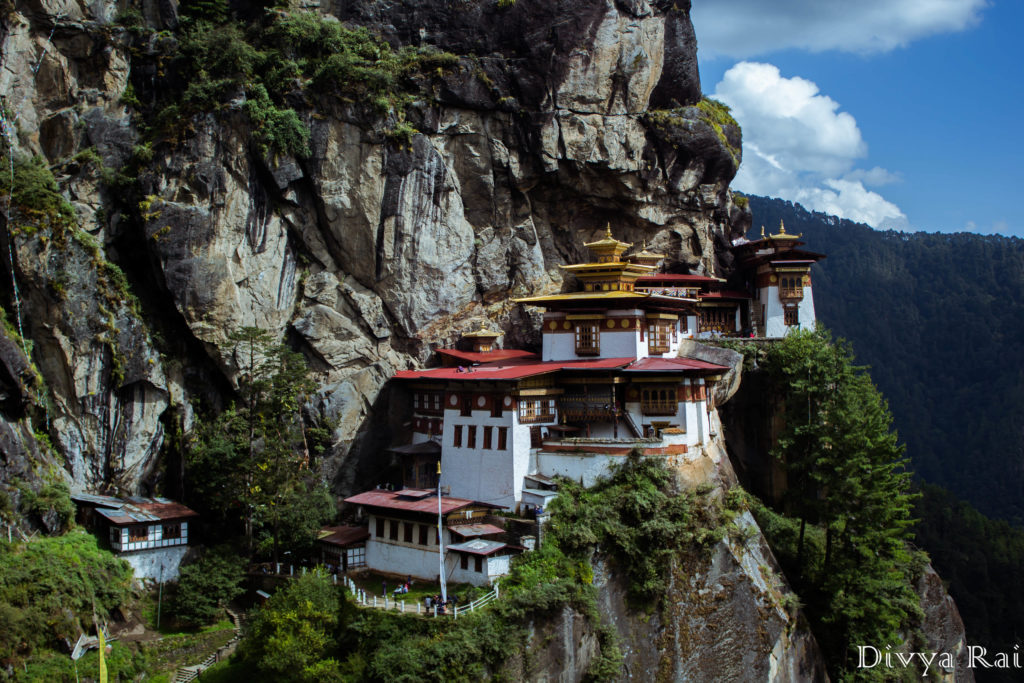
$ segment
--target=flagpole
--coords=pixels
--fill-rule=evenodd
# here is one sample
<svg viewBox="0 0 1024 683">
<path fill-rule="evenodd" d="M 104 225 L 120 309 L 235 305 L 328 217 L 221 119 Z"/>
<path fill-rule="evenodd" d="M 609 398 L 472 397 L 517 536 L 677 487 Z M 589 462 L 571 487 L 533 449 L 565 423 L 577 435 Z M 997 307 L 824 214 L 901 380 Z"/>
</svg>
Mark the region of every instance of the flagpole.
<svg viewBox="0 0 1024 683">
<path fill-rule="evenodd" d="M 447 603 L 444 560 L 443 531 L 442 525 L 443 521 L 441 495 L 441 482 L 440 478 L 441 472 L 441 463 L 438 459 L 437 468 L 438 482 L 437 486 L 438 508 L 438 533 L 439 555 L 439 573 L 442 603 Z"/>
</svg>

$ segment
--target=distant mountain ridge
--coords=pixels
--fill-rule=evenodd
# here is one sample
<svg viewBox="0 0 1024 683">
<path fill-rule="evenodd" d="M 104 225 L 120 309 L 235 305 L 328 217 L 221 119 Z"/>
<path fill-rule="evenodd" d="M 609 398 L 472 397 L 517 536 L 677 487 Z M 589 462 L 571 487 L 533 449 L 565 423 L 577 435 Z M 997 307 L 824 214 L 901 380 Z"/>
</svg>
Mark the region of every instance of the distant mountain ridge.
<svg viewBox="0 0 1024 683">
<path fill-rule="evenodd" d="M 812 270 L 817 317 L 837 335 L 852 342 L 858 361 L 871 367 L 871 375 L 888 400 L 915 471 L 925 480 L 945 487 L 989 515 L 1024 524 L 1024 239 L 963 233 L 942 234 L 877 231 L 868 226 L 816 212 L 783 200 L 750 196 L 754 230 L 775 230 L 783 220 L 788 233 L 802 234 L 809 249 L 829 255 Z"/>
</svg>

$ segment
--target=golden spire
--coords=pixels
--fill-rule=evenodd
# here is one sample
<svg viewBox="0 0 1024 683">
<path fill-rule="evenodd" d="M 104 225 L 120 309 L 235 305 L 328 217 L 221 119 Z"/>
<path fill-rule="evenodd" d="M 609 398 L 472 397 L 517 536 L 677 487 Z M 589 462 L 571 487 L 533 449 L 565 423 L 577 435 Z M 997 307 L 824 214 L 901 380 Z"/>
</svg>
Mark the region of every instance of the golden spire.
<svg viewBox="0 0 1024 683">
<path fill-rule="evenodd" d="M 761 239 L 764 239 L 765 237 L 765 229 L 763 225 L 762 224 L 760 235 Z"/>
<path fill-rule="evenodd" d="M 780 234 L 786 234 L 784 223 L 782 219 L 780 219 Z"/>
<path fill-rule="evenodd" d="M 612 234 L 610 226 L 610 221 L 609 221 L 606 226 L 606 237 L 610 239 L 612 238 Z"/>
</svg>

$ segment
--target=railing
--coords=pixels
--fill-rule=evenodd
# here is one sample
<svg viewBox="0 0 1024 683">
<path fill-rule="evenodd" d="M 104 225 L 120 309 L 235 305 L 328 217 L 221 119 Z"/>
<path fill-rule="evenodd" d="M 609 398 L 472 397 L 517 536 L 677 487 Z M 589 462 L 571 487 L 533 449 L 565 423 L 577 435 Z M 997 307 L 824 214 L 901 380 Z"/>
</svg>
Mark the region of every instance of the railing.
<svg viewBox="0 0 1024 683">
<path fill-rule="evenodd" d="M 538 413 L 534 414 L 526 413 L 520 413 L 519 418 L 519 424 L 529 424 L 536 423 L 551 422 L 556 419 L 556 414 L 552 412 L 548 413 Z"/>
<path fill-rule="evenodd" d="M 403 613 L 412 613 L 436 617 L 450 615 L 457 619 L 459 615 L 480 609 L 497 599 L 500 595 L 497 583 L 492 591 L 464 606 L 457 606 L 451 610 L 439 610 L 436 604 L 430 609 L 425 608 L 423 601 L 417 600 L 415 609 L 404 600 L 390 599 L 386 596 L 380 598 L 372 594 L 368 595 L 365 590 L 358 587 L 353 580 L 348 577 L 344 577 L 344 584 L 359 606 L 396 611 Z"/>
<path fill-rule="evenodd" d="M 803 288 L 780 289 L 779 292 L 780 298 L 785 299 L 802 299 L 804 295 Z"/>
</svg>

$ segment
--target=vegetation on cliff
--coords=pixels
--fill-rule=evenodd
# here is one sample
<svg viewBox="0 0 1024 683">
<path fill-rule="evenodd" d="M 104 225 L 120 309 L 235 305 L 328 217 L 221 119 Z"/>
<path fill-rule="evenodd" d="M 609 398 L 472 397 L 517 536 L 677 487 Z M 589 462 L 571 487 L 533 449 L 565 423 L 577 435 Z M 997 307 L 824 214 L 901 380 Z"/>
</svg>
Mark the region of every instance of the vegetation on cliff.
<svg viewBox="0 0 1024 683">
<path fill-rule="evenodd" d="M 1024 468 L 1020 467 L 1024 438 L 1024 282 L 1024 239 L 995 236 L 886 232 L 819 213 L 779 200 L 749 197 L 755 227 L 775 228 L 783 219 L 788 232 L 802 235 L 809 248 L 829 255 L 814 267 L 814 297 L 819 319 L 840 336 L 849 340 L 860 362 L 870 366 L 872 377 L 888 400 L 915 473 L 927 482 L 943 486 L 988 515 L 1024 524 Z"/>
<path fill-rule="evenodd" d="M 788 485 L 780 507 L 785 517 L 758 505 L 754 512 L 803 602 L 833 673 L 840 677 L 853 676 L 853 647 L 864 643 L 896 644 L 922 615 L 913 583 L 927 562 L 923 555 L 910 549 L 913 501 L 902 447 L 898 442 L 886 404 L 864 370 L 854 366 L 851 348 L 820 327 L 815 331 L 792 332 L 768 351 L 765 366 L 783 400 L 785 425 L 772 454 L 785 468 Z"/>
<path fill-rule="evenodd" d="M 311 99 L 333 97 L 340 101 L 361 104 L 371 117 L 391 117 L 390 131 L 401 129 L 406 107 L 420 89 L 416 81 L 428 73 L 457 63 L 457 56 L 431 48 L 403 47 L 396 50 L 364 27 L 349 28 L 311 12 L 271 10 L 259 21 L 247 23 L 232 19 L 227 13 L 197 5 L 186 18 L 177 40 L 156 41 L 160 60 L 169 62 L 168 75 L 157 99 L 155 118 L 159 133 L 173 138 L 193 115 L 230 108 L 241 99 L 257 146 L 263 154 L 309 155 L 309 129 L 296 109 L 307 109 Z"/>
<path fill-rule="evenodd" d="M 95 536 L 80 530 L 59 537 L 34 539 L 30 542 L 0 543 L 0 662 L 8 666 L 19 665 L 26 659 L 54 647 L 57 642 L 75 642 L 82 631 L 93 632 L 93 617 L 102 621 L 130 596 L 131 570 L 125 562 L 100 549 Z"/>
<path fill-rule="evenodd" d="M 335 515 L 334 502 L 325 483 L 316 475 L 318 458 L 329 440 L 329 427 L 311 420 L 304 413 L 304 404 L 315 389 L 304 357 L 282 345 L 273 343 L 266 331 L 250 327 L 234 332 L 235 356 L 241 370 L 238 401 L 213 417 L 201 417 L 188 444 L 186 475 L 190 493 L 187 500 L 205 515 L 209 523 L 219 524 L 223 533 L 244 535 L 250 549 L 278 561 L 282 547 L 300 555 L 312 547 L 318 528 Z"/>
<path fill-rule="evenodd" d="M 596 552 L 611 558 L 630 595 L 642 609 L 654 609 L 663 593 L 673 557 L 683 550 L 706 547 L 725 537 L 732 514 L 709 496 L 676 492 L 669 472 L 656 461 L 631 458 L 611 476 L 588 489 L 563 480 L 560 496 L 550 505 L 551 523 L 540 549 L 515 557 L 511 574 L 501 581 L 501 598 L 486 609 L 451 620 L 427 618 L 372 609 L 355 609 L 325 577 L 312 574 L 294 582 L 258 611 L 231 667 L 217 674 L 227 680 L 244 680 L 257 674 L 292 681 L 377 681 L 477 680 L 491 676 L 528 674 L 535 665 L 528 647 L 543 649 L 531 632 L 544 629 L 567 609 L 583 617 L 597 640 L 599 653 L 592 659 L 587 676 L 594 681 L 616 678 L 622 661 L 613 630 L 598 613 L 591 561 Z"/>
</svg>

